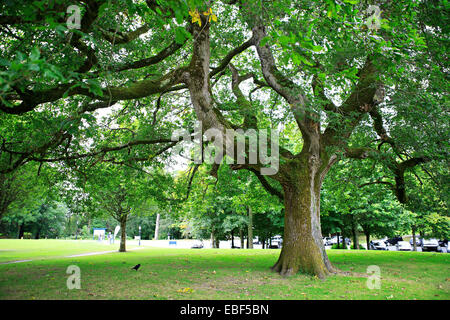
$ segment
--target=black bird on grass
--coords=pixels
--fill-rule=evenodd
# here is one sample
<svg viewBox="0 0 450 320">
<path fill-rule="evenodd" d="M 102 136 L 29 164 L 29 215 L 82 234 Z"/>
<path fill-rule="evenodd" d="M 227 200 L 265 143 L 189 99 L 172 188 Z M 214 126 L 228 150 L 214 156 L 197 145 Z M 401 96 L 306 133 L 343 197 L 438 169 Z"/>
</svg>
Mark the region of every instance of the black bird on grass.
<svg viewBox="0 0 450 320">
<path fill-rule="evenodd" d="M 133 269 L 137 271 L 140 267 L 142 265 L 138 264 L 131 269 Z"/>
</svg>

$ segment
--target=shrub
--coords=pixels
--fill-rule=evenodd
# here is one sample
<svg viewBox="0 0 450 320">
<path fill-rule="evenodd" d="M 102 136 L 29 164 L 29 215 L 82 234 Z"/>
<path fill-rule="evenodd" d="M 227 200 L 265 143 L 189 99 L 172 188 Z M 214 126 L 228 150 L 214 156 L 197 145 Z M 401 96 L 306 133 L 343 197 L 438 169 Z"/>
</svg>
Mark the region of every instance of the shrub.
<svg viewBox="0 0 450 320">
<path fill-rule="evenodd" d="M 340 244 L 338 248 L 337 244 L 333 244 L 331 248 L 332 249 L 347 249 L 347 246 L 343 244 Z"/>
<path fill-rule="evenodd" d="M 32 235 L 31 232 L 24 232 L 23 235 L 23 239 L 32 239 Z"/>
</svg>

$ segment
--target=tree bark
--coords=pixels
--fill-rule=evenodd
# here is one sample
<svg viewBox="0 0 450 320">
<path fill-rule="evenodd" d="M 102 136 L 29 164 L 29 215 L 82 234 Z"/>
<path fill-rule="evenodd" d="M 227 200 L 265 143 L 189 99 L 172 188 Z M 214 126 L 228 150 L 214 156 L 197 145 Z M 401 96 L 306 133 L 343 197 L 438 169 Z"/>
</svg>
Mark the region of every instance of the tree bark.
<svg viewBox="0 0 450 320">
<path fill-rule="evenodd" d="M 155 232 L 154 239 L 157 240 L 158 240 L 159 234 L 159 227 L 160 215 L 158 212 L 156 219 Z"/>
<path fill-rule="evenodd" d="M 277 262 L 271 269 L 279 273 L 284 276 L 294 275 L 299 271 L 315 275 L 322 278 L 336 271 L 328 259 L 322 239 L 320 223 L 320 195 L 321 179 L 318 179 L 316 168 L 312 163 L 307 164 L 305 163 L 299 167 L 292 168 L 290 176 L 293 178 L 288 182 L 282 183 L 284 191 L 285 218 L 283 244 L 280 256 Z"/>
<path fill-rule="evenodd" d="M 220 248 L 220 239 L 219 238 L 215 238 L 215 248 Z"/>
<path fill-rule="evenodd" d="M 21 239 L 23 237 L 24 231 L 24 223 L 22 222 L 23 223 L 19 223 L 18 226 L 18 239 Z"/>
<path fill-rule="evenodd" d="M 248 207 L 248 215 L 249 219 L 248 228 L 248 242 L 247 240 L 248 245 L 248 249 L 253 249 L 253 213 L 251 207 Z"/>
<path fill-rule="evenodd" d="M 231 230 L 231 247 L 234 248 L 234 230 Z"/>
<path fill-rule="evenodd" d="M 40 236 L 41 228 L 39 228 L 36 233 L 35 235 L 35 239 L 40 239 Z"/>
<path fill-rule="evenodd" d="M 366 237 L 367 250 L 370 250 L 370 233 L 365 233 Z"/>
<path fill-rule="evenodd" d="M 359 244 L 358 235 L 357 224 L 354 217 L 352 217 L 352 227 L 353 245 L 353 249 L 358 250 L 359 250 Z"/>
<path fill-rule="evenodd" d="M 239 230 L 240 244 L 240 249 L 244 249 L 244 241 L 243 230 L 241 229 Z"/>
<path fill-rule="evenodd" d="M 412 228 L 413 247 L 413 251 L 417 251 L 416 238 L 416 229 L 414 225 Z"/>
<path fill-rule="evenodd" d="M 127 218 L 125 217 L 123 217 L 120 222 L 121 233 L 121 237 L 120 244 L 119 252 L 126 252 L 126 226 Z"/>
<path fill-rule="evenodd" d="M 214 234 L 214 230 L 212 230 L 211 233 L 210 238 L 211 244 L 211 248 L 215 248 L 215 243 Z"/>
<path fill-rule="evenodd" d="M 340 247 L 340 239 L 341 235 L 338 231 L 337 236 L 337 249 L 341 248 Z"/>
</svg>

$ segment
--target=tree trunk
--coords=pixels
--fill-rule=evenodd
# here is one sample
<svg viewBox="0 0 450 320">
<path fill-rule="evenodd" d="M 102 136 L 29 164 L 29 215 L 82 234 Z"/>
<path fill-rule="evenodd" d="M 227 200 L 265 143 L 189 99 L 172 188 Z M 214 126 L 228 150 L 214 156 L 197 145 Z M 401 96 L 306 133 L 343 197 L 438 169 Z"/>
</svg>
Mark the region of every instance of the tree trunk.
<svg viewBox="0 0 450 320">
<path fill-rule="evenodd" d="M 358 250 L 359 250 L 359 244 L 358 235 L 357 224 L 354 220 L 356 219 L 353 217 L 352 218 L 352 227 L 353 245 L 353 249 Z"/>
<path fill-rule="evenodd" d="M 157 240 L 158 240 L 159 234 L 159 227 L 160 215 L 158 212 L 156 219 L 155 232 L 154 239 Z"/>
<path fill-rule="evenodd" d="M 416 229 L 414 225 L 412 228 L 413 247 L 413 251 L 417 251 L 416 238 Z"/>
<path fill-rule="evenodd" d="M 19 223 L 18 226 L 18 239 L 21 239 L 23 237 L 24 231 L 24 223 L 22 222 L 23 223 Z"/>
<path fill-rule="evenodd" d="M 248 214 L 249 218 L 248 229 L 248 242 L 247 240 L 248 246 L 247 244 L 248 249 L 253 249 L 253 213 L 251 207 L 248 207 Z"/>
<path fill-rule="evenodd" d="M 210 236 L 211 244 L 211 248 L 215 248 L 215 243 L 214 234 L 214 230 L 212 230 L 211 233 L 211 238 Z"/>
<path fill-rule="evenodd" d="M 338 231 L 337 236 L 337 247 L 339 250 L 340 246 L 340 239 L 341 235 Z"/>
<path fill-rule="evenodd" d="M 220 248 L 220 239 L 219 238 L 215 238 L 215 248 Z"/>
<path fill-rule="evenodd" d="M 90 233 L 91 230 L 92 220 L 89 216 L 88 223 L 88 229 Z"/>
<path fill-rule="evenodd" d="M 231 230 L 231 248 L 234 248 L 234 230 Z"/>
<path fill-rule="evenodd" d="M 354 243 L 354 249 L 360 250 L 359 249 L 359 237 L 358 237 L 359 235 L 358 230 L 355 230 L 355 234 L 354 238 L 355 236 Z"/>
<path fill-rule="evenodd" d="M 244 241 L 243 230 L 241 229 L 239 230 L 240 244 L 240 248 L 243 249 L 244 249 Z"/>
<path fill-rule="evenodd" d="M 125 217 L 121 219 L 120 224 L 121 232 L 121 236 L 119 252 L 126 252 L 126 226 L 127 218 Z"/>
<path fill-rule="evenodd" d="M 365 233 L 366 237 L 367 250 L 370 250 L 370 233 Z"/>
<path fill-rule="evenodd" d="M 322 239 L 320 225 L 320 183 L 314 184 L 314 174 L 312 179 L 308 179 L 308 173 L 304 179 L 297 177 L 297 184 L 283 184 L 284 194 L 285 217 L 283 245 L 279 259 L 272 269 L 284 276 L 292 275 L 300 271 L 316 275 L 321 278 L 336 272 L 329 260 L 326 254 Z"/>
<path fill-rule="evenodd" d="M 40 239 L 40 234 L 41 228 L 39 228 L 36 233 L 35 235 L 35 239 Z"/>
</svg>

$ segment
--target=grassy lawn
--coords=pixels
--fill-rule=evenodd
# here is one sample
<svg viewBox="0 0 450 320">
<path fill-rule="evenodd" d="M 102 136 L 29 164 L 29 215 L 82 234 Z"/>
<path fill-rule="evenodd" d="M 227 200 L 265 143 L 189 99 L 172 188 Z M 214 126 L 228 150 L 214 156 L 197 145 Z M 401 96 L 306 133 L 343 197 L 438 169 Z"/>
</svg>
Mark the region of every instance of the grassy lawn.
<svg viewBox="0 0 450 320">
<path fill-rule="evenodd" d="M 119 242 L 116 240 L 115 244 L 111 245 L 92 240 L 21 240 L 0 239 L 0 263 L 27 259 L 35 260 L 46 259 L 86 253 L 95 252 L 118 250 L 119 246 Z M 127 248 L 132 248 L 137 246 L 127 245 Z"/>
<path fill-rule="evenodd" d="M 129 252 L 70 258 L 61 257 L 82 252 L 112 250 L 111 246 L 86 243 L 79 244 L 72 241 L 40 240 L 27 244 L 22 240 L 0 240 L 0 261 L 41 258 L 31 262 L 0 265 L 0 299 L 208 299 L 339 299 L 450 299 L 450 280 L 449 276 L 450 254 L 409 252 L 327 250 L 333 264 L 342 270 L 364 273 L 369 265 L 378 265 L 381 270 L 381 289 L 369 290 L 366 285 L 367 278 L 355 276 L 332 276 L 324 280 L 300 274 L 289 278 L 283 278 L 269 270 L 279 256 L 279 250 L 175 249 L 148 248 Z M 66 268 L 74 264 L 81 268 L 81 290 L 68 290 L 66 286 Z M 138 272 L 130 269 L 137 263 L 142 265 Z M 18 249 L 13 253 L 4 250 Z"/>
</svg>

